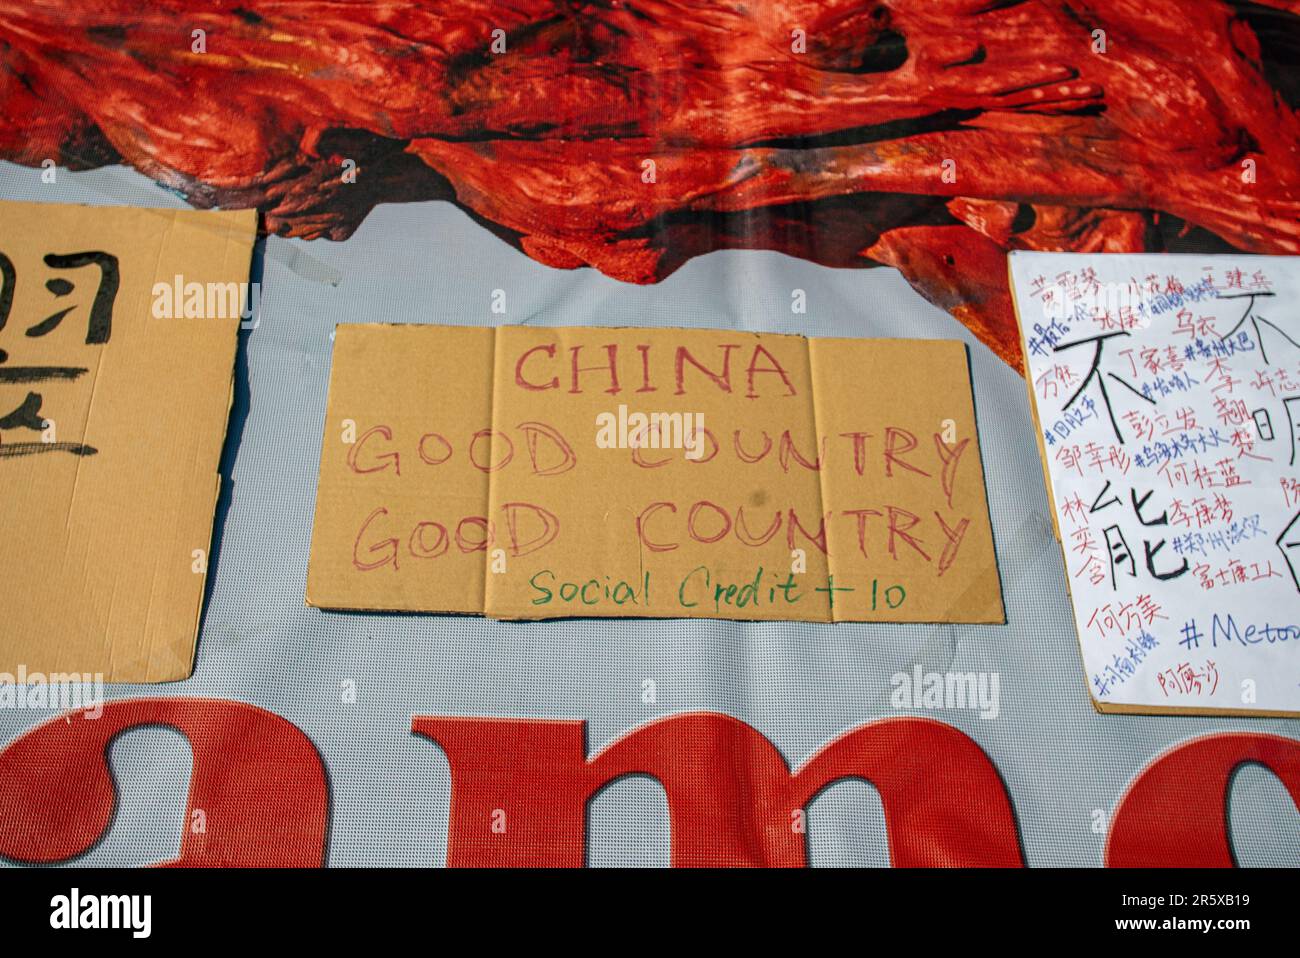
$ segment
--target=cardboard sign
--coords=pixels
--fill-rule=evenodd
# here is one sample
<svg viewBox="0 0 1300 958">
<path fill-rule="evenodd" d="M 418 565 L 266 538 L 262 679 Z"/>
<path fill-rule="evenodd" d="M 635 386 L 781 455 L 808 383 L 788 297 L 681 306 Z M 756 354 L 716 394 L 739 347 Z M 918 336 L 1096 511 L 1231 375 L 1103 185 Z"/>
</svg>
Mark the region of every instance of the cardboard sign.
<svg viewBox="0 0 1300 958">
<path fill-rule="evenodd" d="M 1027 360 L 1027 375 L 1091 695 L 1098 710 L 1203 713 L 1300 714 L 1300 420 L 1300 263 L 1294 258 L 1245 256 L 1140 256 L 1015 253 L 1011 270 Z"/>
<path fill-rule="evenodd" d="M 964 345 L 946 341 L 824 339 L 705 330 L 346 325 L 337 328 L 307 593 L 308 604 L 329 608 L 467 612 L 522 619 L 570 616 L 633 616 L 835 621 L 1004 622 Z"/>
<path fill-rule="evenodd" d="M 231 399 L 233 364 L 256 224 L 255 212 L 222 213 L 0 203 L 0 479 L 6 488 L 1 504 L 0 672 L 22 676 L 79 673 L 109 681 L 154 682 L 186 678 L 191 673 L 219 480 L 217 471 Z"/>
</svg>

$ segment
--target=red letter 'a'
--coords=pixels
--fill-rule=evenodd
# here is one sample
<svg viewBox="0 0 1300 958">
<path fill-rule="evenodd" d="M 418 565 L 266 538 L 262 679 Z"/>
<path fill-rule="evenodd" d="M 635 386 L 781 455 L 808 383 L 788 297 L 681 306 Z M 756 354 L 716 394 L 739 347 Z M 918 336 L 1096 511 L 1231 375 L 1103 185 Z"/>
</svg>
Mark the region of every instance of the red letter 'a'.
<svg viewBox="0 0 1300 958">
<path fill-rule="evenodd" d="M 117 798 L 105 751 L 114 738 L 126 730 L 150 726 L 172 727 L 188 740 L 192 753 L 192 774 L 178 860 L 165 863 L 174 866 L 320 867 L 323 863 L 328 812 L 328 793 L 323 765 L 314 745 L 294 724 L 270 712 L 244 703 L 204 698 L 154 698 L 109 702 L 99 718 L 86 718 L 82 711 L 56 717 L 27 731 L 0 752 L 0 855 L 23 862 L 56 863 L 82 854 L 99 841 L 112 820 Z M 205 829 L 192 829 L 195 809 L 203 812 Z"/>
<path fill-rule="evenodd" d="M 1105 864 L 1111 867 L 1234 867 L 1228 827 L 1226 795 L 1236 769 L 1247 763 L 1261 764 L 1279 778 L 1300 810 L 1300 742 L 1278 736 L 1254 733 L 1223 733 L 1200 737 L 1170 749 L 1141 771 L 1126 791 L 1115 812 L 1106 847 Z"/>
<path fill-rule="evenodd" d="M 411 730 L 440 744 L 450 761 L 452 779 L 447 864 L 453 866 L 577 866 L 584 865 L 586 805 L 603 786 L 625 774 L 648 774 L 660 782 L 668 797 L 674 866 L 753 865 L 806 865 L 806 836 L 792 828 L 792 813 L 841 778 L 865 778 L 879 789 L 885 810 L 892 862 L 897 866 L 1022 865 L 1013 812 L 997 772 L 981 749 L 961 731 L 930 719 L 892 718 L 869 724 L 831 741 L 794 775 L 771 743 L 748 724 L 716 713 L 693 713 L 657 720 L 616 740 L 589 761 L 585 760 L 585 722 L 414 717 Z"/>
</svg>

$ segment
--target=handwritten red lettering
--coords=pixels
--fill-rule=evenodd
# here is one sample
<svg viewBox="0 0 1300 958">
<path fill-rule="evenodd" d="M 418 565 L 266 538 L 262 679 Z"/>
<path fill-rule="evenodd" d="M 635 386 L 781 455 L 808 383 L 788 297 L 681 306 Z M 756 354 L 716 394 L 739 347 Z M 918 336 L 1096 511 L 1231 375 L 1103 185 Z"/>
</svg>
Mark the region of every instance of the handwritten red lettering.
<svg viewBox="0 0 1300 958">
<path fill-rule="evenodd" d="M 686 391 L 684 385 L 684 365 L 688 362 L 711 380 L 725 393 L 732 393 L 730 378 L 730 351 L 740 347 L 736 344 L 723 344 L 718 347 L 723 351 L 722 368 L 721 373 L 715 373 L 695 358 L 685 346 L 678 346 L 675 353 L 675 369 L 676 395 L 683 395 Z"/>
<path fill-rule="evenodd" d="M 524 375 L 524 363 L 534 354 L 540 352 L 551 358 L 555 357 L 557 349 L 556 345 L 552 343 L 533 347 L 525 351 L 520 357 L 516 364 L 515 371 L 515 381 L 518 386 L 531 391 L 541 391 L 560 388 L 558 376 L 553 377 L 548 383 L 540 384 L 526 379 Z"/>
<path fill-rule="evenodd" d="M 652 552 L 665 552 L 677 549 L 678 545 L 674 543 L 664 543 L 652 541 L 645 530 L 650 518 L 655 512 L 665 508 L 675 513 L 677 510 L 675 505 L 670 502 L 655 502 L 647 506 L 638 517 L 636 521 L 638 536 L 641 542 Z"/>
<path fill-rule="evenodd" d="M 579 385 L 580 373 L 604 370 L 608 372 L 611 386 L 603 391 L 612 395 L 618 394 L 621 390 L 619 383 L 617 367 L 617 344 L 608 344 L 604 346 L 607 354 L 607 362 L 602 365 L 579 367 L 579 356 L 583 347 L 579 345 L 572 346 L 570 350 L 571 360 L 571 383 L 570 394 L 577 394 L 582 391 Z"/>
<path fill-rule="evenodd" d="M 508 436 L 499 431 L 488 428 L 480 430 L 474 434 L 469 449 L 470 460 L 474 467 L 486 473 L 496 472 L 505 467 L 513 459 L 514 453 L 513 445 Z M 494 464 L 480 462 L 475 451 L 480 441 L 486 438 L 490 440 L 494 436 L 498 437 L 505 445 L 505 453 L 502 459 Z M 489 442 L 490 447 L 495 443 Z"/>
<path fill-rule="evenodd" d="M 392 466 L 396 474 L 400 476 L 400 455 L 396 452 L 382 453 L 375 458 L 383 464 L 370 467 L 359 466 L 357 462 L 362 448 L 368 439 L 373 435 L 377 434 L 392 442 L 392 432 L 390 428 L 384 425 L 378 425 L 368 430 L 351 445 L 348 452 L 347 462 L 350 469 L 359 474 L 369 474 L 383 471 Z"/>
<path fill-rule="evenodd" d="M 354 542 L 353 563 L 356 568 L 361 571 L 370 571 L 391 563 L 395 572 L 398 568 L 397 554 L 398 550 L 398 540 L 394 538 L 387 539 L 378 544 L 368 547 L 368 553 L 372 555 L 387 550 L 387 554 L 382 555 L 379 559 L 371 561 L 363 561 L 359 556 L 362 539 L 370 525 L 379 515 L 387 516 L 388 512 L 387 508 L 380 507 L 371 512 L 362 524 Z"/>
<path fill-rule="evenodd" d="M 915 449 L 918 444 L 917 438 L 909 431 L 899 427 L 891 426 L 886 428 L 884 457 L 885 461 L 885 472 L 887 477 L 893 477 L 893 466 L 897 465 L 916 474 L 929 477 L 929 473 L 903 460 L 901 456 Z M 899 449 L 900 440 L 905 444 Z"/>
</svg>

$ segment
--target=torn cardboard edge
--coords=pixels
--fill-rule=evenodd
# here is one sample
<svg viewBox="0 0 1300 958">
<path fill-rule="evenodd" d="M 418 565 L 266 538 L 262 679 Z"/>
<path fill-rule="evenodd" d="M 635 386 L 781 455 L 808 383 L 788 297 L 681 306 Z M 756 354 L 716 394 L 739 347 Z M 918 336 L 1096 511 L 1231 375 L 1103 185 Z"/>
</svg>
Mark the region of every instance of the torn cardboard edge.
<svg viewBox="0 0 1300 958">
<path fill-rule="evenodd" d="M 1002 625 L 1006 620 L 986 491 L 982 456 L 978 444 L 967 346 L 956 340 L 856 339 L 819 339 L 787 334 L 759 334 L 740 331 L 630 327 L 485 327 L 409 324 L 339 324 L 333 337 L 335 345 L 322 449 L 321 478 L 318 491 L 306 595 L 306 604 L 320 608 L 356 611 L 443 612 L 486 615 L 497 619 L 526 620 L 561 617 L 711 618 L 748 621 L 895 621 L 917 623 L 963 621 Z M 417 406 L 426 401 L 441 409 L 453 391 L 475 398 L 472 403 L 480 417 L 486 415 L 490 425 L 492 447 L 490 463 L 499 459 L 496 443 L 506 429 L 517 400 L 504 385 L 503 365 L 510 340 L 523 336 L 532 353 L 539 351 L 553 358 L 556 351 L 572 350 L 575 382 L 578 375 L 578 350 L 589 346 L 592 363 L 599 348 L 609 349 L 612 369 L 616 346 L 641 349 L 639 374 L 649 377 L 649 344 L 633 344 L 630 340 L 651 339 L 657 344 L 672 337 L 721 340 L 744 337 L 746 345 L 721 347 L 743 349 L 765 342 L 789 346 L 794 340 L 801 344 L 798 351 L 810 386 L 819 378 L 835 382 L 835 370 L 818 375 L 817 365 L 834 365 L 836 351 L 864 350 L 879 353 L 889 350 L 918 354 L 936 366 L 951 364 L 951 374 L 961 370 L 956 382 L 939 385 L 953 406 L 960 406 L 958 417 L 975 454 L 968 459 L 966 482 L 978 490 L 973 500 L 967 492 L 962 501 L 979 506 L 970 520 L 974 530 L 972 551 L 984 550 L 985 560 L 975 576 L 967 575 L 956 595 L 945 593 L 946 599 L 928 604 L 929 613 L 892 617 L 844 614 L 833 605 L 820 615 L 809 614 L 805 605 L 799 614 L 775 615 L 771 614 L 749 615 L 740 610 L 708 615 L 660 605 L 638 605 L 634 611 L 586 611 L 581 608 L 539 611 L 526 606 L 516 597 L 502 597 L 501 580 L 488 571 L 491 560 L 487 551 L 475 567 L 465 571 L 473 588 L 458 600 L 428 598 L 415 590 L 391 587 L 392 576 L 370 581 L 385 584 L 375 589 L 355 587 L 355 575 L 339 557 L 352 530 L 341 535 L 337 527 L 345 510 L 338 505 L 360 487 L 341 465 L 342 455 L 334 445 L 334 432 L 341 424 L 354 423 L 358 432 L 379 419 L 358 414 L 372 411 L 373 382 L 381 378 L 390 394 L 387 401 L 393 406 Z M 402 382 L 402 367 L 414 364 L 424 367 L 428 379 L 433 368 L 421 350 L 431 355 L 440 351 L 427 347 L 440 338 L 449 343 L 458 337 L 490 357 L 490 369 L 473 370 L 468 381 L 458 381 L 456 391 L 448 387 L 432 397 Z M 827 425 L 833 430 L 844 417 L 846 408 L 852 408 L 851 415 L 865 415 L 857 411 L 861 394 L 858 388 L 825 395 L 827 387 L 811 388 L 801 405 L 812 433 L 820 440 L 824 456 Z M 830 488 L 838 479 L 824 463 L 804 479 L 814 514 L 828 516 L 826 505 L 845 493 Z M 476 512 L 492 516 L 494 507 L 510 498 L 512 480 L 490 471 L 481 492 L 470 496 L 488 504 Z M 383 350 L 383 334 L 407 337 L 393 364 L 379 363 L 374 354 Z M 611 488 L 625 488 L 625 482 L 609 476 L 619 468 L 592 467 Z M 842 575 L 844 561 L 826 557 L 825 570 L 828 576 Z M 522 409 L 534 410 L 556 395 L 558 390 L 549 397 L 534 396 Z M 349 351 L 347 363 L 374 363 L 368 367 L 345 368 L 340 362 L 340 351 Z M 361 379 L 371 377 L 370 391 L 355 387 L 350 378 Z M 387 415 L 380 417 L 395 428 L 382 427 L 390 440 L 398 430 Z M 643 538 L 638 570 L 643 574 L 647 568 Z M 829 542 L 833 537 L 823 518 L 822 534 Z M 794 487 L 801 475 L 797 469 L 788 483 Z M 626 480 L 637 482 L 637 470 L 630 470 Z M 413 483 L 405 490 L 407 498 L 419 487 Z M 555 383 L 547 382 L 538 392 L 555 389 Z M 393 457 L 397 475 L 403 474 L 400 461 Z M 429 433 L 420 440 L 438 435 L 440 442 L 447 442 L 439 433 Z M 459 367 L 449 375 L 463 375 L 468 371 Z M 400 565 L 394 551 L 392 572 Z M 855 374 L 839 377 L 846 381 L 858 379 Z M 375 466 L 364 470 L 371 473 L 387 467 Z M 437 494 L 431 485 L 425 500 Z M 605 397 L 604 404 L 616 403 L 618 399 Z M 357 544 L 366 531 L 364 527 L 356 537 Z M 648 377 L 643 391 L 652 391 Z M 890 399 L 901 407 L 907 400 Z M 909 381 L 899 392 L 916 385 Z M 582 412 L 590 413 L 593 406 L 587 405 Z M 575 422 L 585 422 L 580 412 Z M 749 388 L 754 390 L 752 371 Z M 618 337 L 619 343 L 604 342 Z M 373 434 L 374 426 L 364 436 Z"/>
</svg>

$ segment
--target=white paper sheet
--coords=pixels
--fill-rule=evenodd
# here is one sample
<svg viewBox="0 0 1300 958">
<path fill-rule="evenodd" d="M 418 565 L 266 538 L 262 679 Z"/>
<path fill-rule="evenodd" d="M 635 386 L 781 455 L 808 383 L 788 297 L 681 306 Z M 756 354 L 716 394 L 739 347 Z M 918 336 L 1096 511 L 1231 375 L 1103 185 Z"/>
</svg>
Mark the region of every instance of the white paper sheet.
<svg viewBox="0 0 1300 958">
<path fill-rule="evenodd" d="M 1300 713 L 1300 258 L 1239 255 L 1200 256 L 1019 253 L 1011 254 L 1011 273 L 1033 397 L 1090 694 L 1099 708 Z"/>
</svg>

